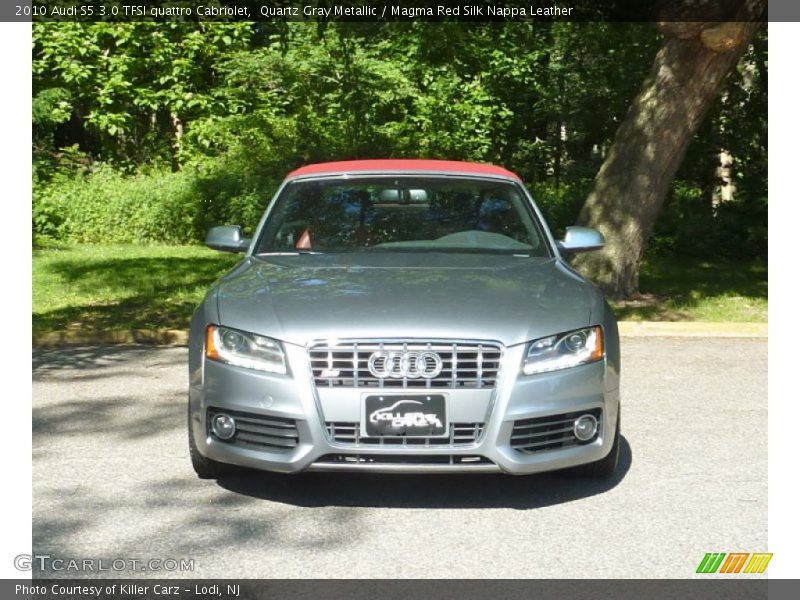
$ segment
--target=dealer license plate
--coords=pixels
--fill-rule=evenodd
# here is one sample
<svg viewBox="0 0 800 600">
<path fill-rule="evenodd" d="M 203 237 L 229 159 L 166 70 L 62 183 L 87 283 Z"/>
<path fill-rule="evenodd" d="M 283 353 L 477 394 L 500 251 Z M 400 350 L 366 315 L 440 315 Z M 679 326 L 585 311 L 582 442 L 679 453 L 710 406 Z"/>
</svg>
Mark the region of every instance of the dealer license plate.
<svg viewBox="0 0 800 600">
<path fill-rule="evenodd" d="M 361 434 L 368 437 L 394 436 L 419 437 L 440 437 L 448 435 L 447 409 L 445 396 L 440 394 L 386 394 L 384 395 L 369 395 L 363 398 L 362 429 Z"/>
</svg>

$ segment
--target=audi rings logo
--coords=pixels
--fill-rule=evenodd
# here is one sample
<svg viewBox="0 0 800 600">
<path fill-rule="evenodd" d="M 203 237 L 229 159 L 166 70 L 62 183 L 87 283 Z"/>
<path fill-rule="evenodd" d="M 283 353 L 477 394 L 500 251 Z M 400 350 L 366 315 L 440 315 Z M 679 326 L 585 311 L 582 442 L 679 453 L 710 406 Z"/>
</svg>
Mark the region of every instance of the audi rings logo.
<svg viewBox="0 0 800 600">
<path fill-rule="evenodd" d="M 404 378 L 415 379 L 419 378 L 432 379 L 440 374 L 443 366 L 441 357 L 437 353 L 430 351 L 375 351 L 368 360 L 368 368 L 371 374 L 378 378 L 390 378 L 397 379 Z"/>
</svg>

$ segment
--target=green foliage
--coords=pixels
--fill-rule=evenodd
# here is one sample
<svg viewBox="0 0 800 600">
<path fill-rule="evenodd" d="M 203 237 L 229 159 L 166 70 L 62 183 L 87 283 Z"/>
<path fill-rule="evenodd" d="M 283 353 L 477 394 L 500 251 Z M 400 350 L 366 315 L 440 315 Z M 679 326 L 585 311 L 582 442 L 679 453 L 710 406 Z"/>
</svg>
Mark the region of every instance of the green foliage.
<svg viewBox="0 0 800 600">
<path fill-rule="evenodd" d="M 208 160 L 176 173 L 160 168 L 135 176 L 126 175 L 106 166 L 98 167 L 92 174 L 60 178 L 33 196 L 33 231 L 38 240 L 45 239 L 87 243 L 161 242 L 183 244 L 201 241 L 209 227 L 223 223 L 244 225 L 246 231 L 252 232 L 282 177 L 267 177 L 257 165 L 241 156 L 239 161 L 228 155 L 216 159 Z"/>
<path fill-rule="evenodd" d="M 45 129 L 52 130 L 55 126 L 65 122 L 70 118 L 71 113 L 70 92 L 66 89 L 58 87 L 43 89 L 32 101 L 32 119 L 33 125 Z"/>
<path fill-rule="evenodd" d="M 584 179 L 564 184 L 557 188 L 544 183 L 540 183 L 532 186 L 530 191 L 543 214 L 555 237 L 562 237 L 566 227 L 575 223 L 578 215 L 588 193 L 592 183 L 590 179 Z"/>
<path fill-rule="evenodd" d="M 216 159 L 206 161 L 194 169 L 192 175 L 192 192 L 198 200 L 197 232 L 195 239 L 203 239 L 208 228 L 221 224 L 237 224 L 242 226 L 247 234 L 252 233 L 285 173 L 272 169 L 270 163 L 260 163 L 255 157 L 225 155 Z"/>
<path fill-rule="evenodd" d="M 210 92 L 218 84 L 212 64 L 226 51 L 247 46 L 250 33 L 250 25 L 235 23 L 83 23 L 54 22 L 33 24 L 34 126 L 49 122 L 63 123 L 69 115 L 76 117 L 75 131 L 69 132 L 98 158 L 119 166 L 131 166 L 150 159 L 162 160 L 175 150 L 175 131 L 171 116 L 178 115 L 184 120 L 198 118 L 221 108 L 214 105 Z M 57 102 L 53 102 L 54 90 L 60 90 Z M 41 117 L 50 103 L 48 119 Z M 45 132 L 35 129 L 34 136 L 39 138 Z"/>
<path fill-rule="evenodd" d="M 657 222 L 655 231 L 647 250 L 649 256 L 668 254 L 696 257 L 723 257 L 729 259 L 767 259 L 767 202 L 765 196 L 754 199 L 743 193 L 733 200 L 712 203 L 702 188 L 690 184 L 683 180 L 677 180 Z"/>
<path fill-rule="evenodd" d="M 79 242 L 99 242 L 103 241 L 124 242 L 161 240 L 176 243 L 185 243 L 196 239 L 198 225 L 196 221 L 198 212 L 190 177 L 155 171 L 146 177 L 128 177 L 105 166 L 87 177 L 79 176 L 52 186 L 34 198 L 33 212 L 34 232 L 38 235 Z M 48 222 L 48 216 L 58 218 Z"/>
<path fill-rule="evenodd" d="M 617 128 L 650 67 L 660 39 L 653 24 L 575 23 L 407 23 L 279 23 L 35 23 L 33 31 L 34 231 L 37 237 L 80 241 L 166 241 L 182 243 L 201 240 L 208 225 L 236 222 L 252 229 L 284 174 L 303 163 L 353 158 L 424 157 L 494 162 L 518 172 L 528 184 L 557 233 L 574 221 Z M 653 238 L 653 249 L 699 255 L 760 256 L 766 249 L 766 35 L 757 37 L 691 148 Z M 735 202 L 712 207 L 713 165 L 722 149 L 734 156 Z"/>
</svg>

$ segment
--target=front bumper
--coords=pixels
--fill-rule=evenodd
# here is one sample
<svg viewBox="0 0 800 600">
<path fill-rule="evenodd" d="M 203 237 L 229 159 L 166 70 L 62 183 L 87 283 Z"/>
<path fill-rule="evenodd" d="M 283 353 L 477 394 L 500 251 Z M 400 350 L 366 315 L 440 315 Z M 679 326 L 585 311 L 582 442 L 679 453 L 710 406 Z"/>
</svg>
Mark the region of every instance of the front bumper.
<svg viewBox="0 0 800 600">
<path fill-rule="evenodd" d="M 614 441 L 619 405 L 619 389 L 607 389 L 606 361 L 532 376 L 519 375 L 524 346 L 506 348 L 497 384 L 493 390 L 445 389 L 450 407 L 450 420 L 477 424 L 479 434 L 465 443 L 446 440 L 416 445 L 367 443 L 353 440 L 341 441 L 332 428 L 334 422 L 358 422 L 363 389 L 317 389 L 313 382 L 306 349 L 286 344 L 290 376 L 276 376 L 209 361 L 204 364 L 202 380 L 189 388 L 191 434 L 201 454 L 215 461 L 263 470 L 290 473 L 307 470 L 439 473 L 454 472 L 503 472 L 511 474 L 527 474 L 566 468 L 600 460 L 608 454 Z M 598 414 L 599 432 L 592 442 L 555 447 L 546 444 L 534 451 L 522 451 L 511 444 L 515 422 L 548 417 L 555 420 L 564 415 L 585 412 Z M 254 429 L 291 437 L 291 444 L 284 444 L 276 437 L 276 445 L 226 443 L 210 434 L 207 422 L 209 411 L 238 413 L 257 420 L 263 417 L 266 426 Z"/>
</svg>

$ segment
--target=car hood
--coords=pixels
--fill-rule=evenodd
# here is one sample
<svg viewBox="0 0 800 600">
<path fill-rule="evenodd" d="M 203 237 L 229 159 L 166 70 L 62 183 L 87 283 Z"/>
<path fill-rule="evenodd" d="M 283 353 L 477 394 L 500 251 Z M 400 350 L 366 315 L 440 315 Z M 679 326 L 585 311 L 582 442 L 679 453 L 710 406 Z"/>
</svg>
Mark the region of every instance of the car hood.
<svg viewBox="0 0 800 600">
<path fill-rule="evenodd" d="M 397 338 L 494 340 L 508 346 L 567 330 L 589 325 L 596 296 L 594 287 L 554 259 L 490 255 L 414 253 L 368 254 L 309 254 L 247 258 L 217 283 L 216 290 L 220 324 L 273 337 L 293 344 L 304 345 L 314 340 L 358 338 Z"/>
</svg>

